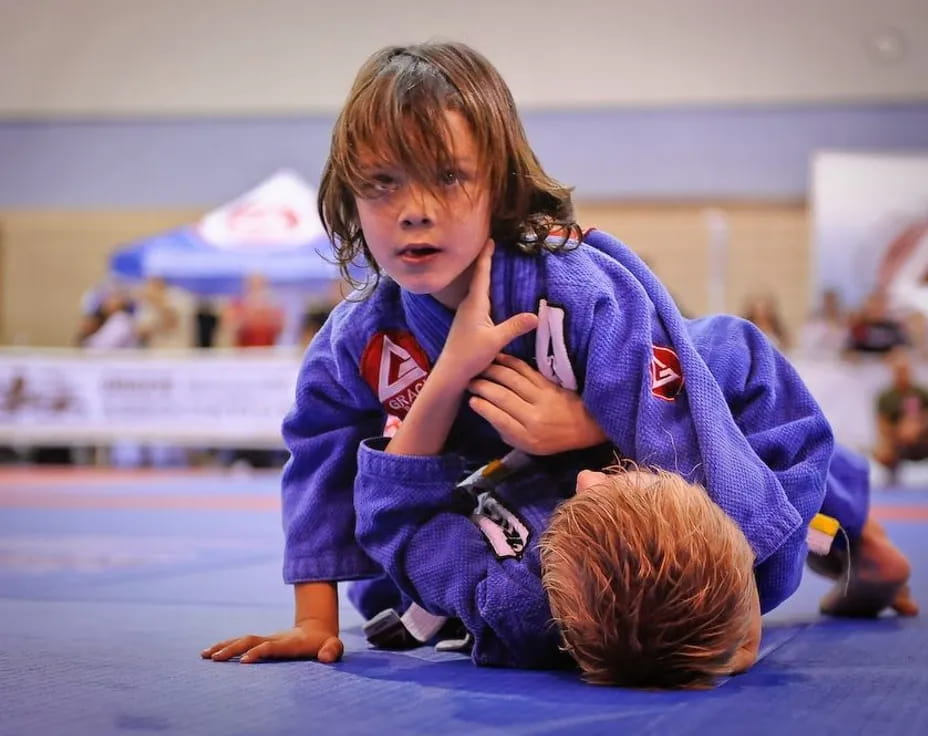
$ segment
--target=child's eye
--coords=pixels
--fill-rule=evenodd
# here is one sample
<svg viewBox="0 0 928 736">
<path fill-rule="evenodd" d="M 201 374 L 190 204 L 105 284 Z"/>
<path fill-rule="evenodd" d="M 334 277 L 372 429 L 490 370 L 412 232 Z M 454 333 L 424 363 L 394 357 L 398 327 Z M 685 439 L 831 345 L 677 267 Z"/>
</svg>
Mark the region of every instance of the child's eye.
<svg viewBox="0 0 928 736">
<path fill-rule="evenodd" d="M 397 188 L 397 183 L 395 178 L 386 174 L 381 174 L 373 176 L 372 185 L 373 190 L 381 193 L 392 192 Z"/>
<path fill-rule="evenodd" d="M 461 177 L 459 173 L 453 170 L 447 170 L 442 173 L 439 178 L 440 184 L 447 187 L 460 183 Z"/>
<path fill-rule="evenodd" d="M 396 176 L 386 173 L 380 173 L 378 174 L 369 174 L 363 184 L 359 194 L 366 198 L 377 198 L 394 193 L 399 187 L 399 182 Z"/>
</svg>

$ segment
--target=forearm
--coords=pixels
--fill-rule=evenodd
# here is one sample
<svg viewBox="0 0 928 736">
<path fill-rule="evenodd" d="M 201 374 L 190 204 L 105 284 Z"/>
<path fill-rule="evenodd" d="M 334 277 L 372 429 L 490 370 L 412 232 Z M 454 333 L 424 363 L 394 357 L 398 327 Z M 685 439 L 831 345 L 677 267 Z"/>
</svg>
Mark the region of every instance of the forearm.
<svg viewBox="0 0 928 736">
<path fill-rule="evenodd" d="M 298 583 L 294 585 L 295 605 L 295 625 L 300 626 L 311 622 L 337 636 L 339 629 L 338 604 L 338 596 L 336 582 L 314 582 Z"/>
<path fill-rule="evenodd" d="M 453 376 L 444 370 L 440 361 L 426 380 L 420 392 L 403 422 L 385 449 L 386 453 L 402 455 L 436 455 L 441 453 L 464 396 L 467 382 Z"/>
</svg>

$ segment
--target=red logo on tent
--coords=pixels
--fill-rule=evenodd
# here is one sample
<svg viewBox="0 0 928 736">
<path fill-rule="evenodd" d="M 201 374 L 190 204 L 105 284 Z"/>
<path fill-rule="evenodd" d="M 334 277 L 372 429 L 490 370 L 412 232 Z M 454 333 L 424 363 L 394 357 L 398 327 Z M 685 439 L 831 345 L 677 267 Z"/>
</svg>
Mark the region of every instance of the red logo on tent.
<svg viewBox="0 0 928 736">
<path fill-rule="evenodd" d="M 376 334 L 369 342 L 361 356 L 360 367 L 362 376 L 378 397 L 388 415 L 404 419 L 429 373 L 429 361 L 424 351 L 408 331 L 388 330 Z"/>
<path fill-rule="evenodd" d="M 243 239 L 249 239 L 272 242 L 277 238 L 284 236 L 301 225 L 297 211 L 285 205 L 280 205 L 255 202 L 247 202 L 230 209 L 228 213 L 228 229 Z"/>
<path fill-rule="evenodd" d="M 682 390 L 684 383 L 684 379 L 679 359 L 676 353 L 671 348 L 652 346 L 652 354 L 650 366 L 651 388 L 652 394 L 667 401 L 673 401 Z"/>
</svg>

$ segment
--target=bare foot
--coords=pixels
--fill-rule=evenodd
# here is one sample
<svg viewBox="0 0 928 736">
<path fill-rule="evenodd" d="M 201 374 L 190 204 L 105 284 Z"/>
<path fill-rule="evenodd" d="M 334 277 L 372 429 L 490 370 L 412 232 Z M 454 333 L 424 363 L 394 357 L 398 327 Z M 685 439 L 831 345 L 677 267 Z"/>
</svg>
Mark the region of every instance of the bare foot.
<svg viewBox="0 0 928 736">
<path fill-rule="evenodd" d="M 890 541 L 881 525 L 874 520 L 868 519 L 859 538 L 851 543 L 849 552 L 843 549 L 835 550 L 825 558 L 810 555 L 809 564 L 812 569 L 836 581 L 831 591 L 822 599 L 820 607 L 822 613 L 842 617 L 877 617 L 885 608 L 890 608 L 902 616 L 913 616 L 918 614 L 918 606 L 912 597 L 907 583 L 910 572 L 909 563 L 900 550 Z M 846 583 L 848 557 L 850 561 L 850 576 Z"/>
<path fill-rule="evenodd" d="M 843 576 L 847 565 L 847 552 L 845 548 L 834 544 L 828 555 L 821 555 L 811 552 L 808 555 L 806 561 L 808 567 L 816 573 L 832 580 L 837 580 Z"/>
</svg>

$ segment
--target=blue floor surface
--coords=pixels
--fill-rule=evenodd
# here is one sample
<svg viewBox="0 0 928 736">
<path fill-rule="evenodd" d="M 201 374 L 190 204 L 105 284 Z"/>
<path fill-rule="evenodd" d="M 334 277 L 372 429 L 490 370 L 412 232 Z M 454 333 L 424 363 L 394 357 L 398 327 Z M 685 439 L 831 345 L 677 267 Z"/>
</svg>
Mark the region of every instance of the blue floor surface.
<svg viewBox="0 0 928 736">
<path fill-rule="evenodd" d="M 506 734 L 815 734 L 928 734 L 928 627 L 925 620 L 832 621 L 817 615 L 817 601 L 829 584 L 808 574 L 798 594 L 766 618 L 761 660 L 750 672 L 709 691 L 674 693 L 632 691 L 584 685 L 574 673 L 480 669 L 461 656 L 425 648 L 401 654 L 369 650 L 360 634 L 358 617 L 349 607 L 342 610 L 346 657 L 341 663 L 289 662 L 249 666 L 200 660 L 198 651 L 215 640 L 241 633 L 271 631 L 288 626 L 292 616 L 290 592 L 280 581 L 280 533 L 276 477 L 176 476 L 52 479 L 0 476 L 0 735 L 36 734 L 322 734 Z M 922 603 L 928 599 L 928 491 L 895 490 L 874 496 L 878 513 L 885 510 L 889 533 L 914 563 L 913 590 Z"/>
</svg>

